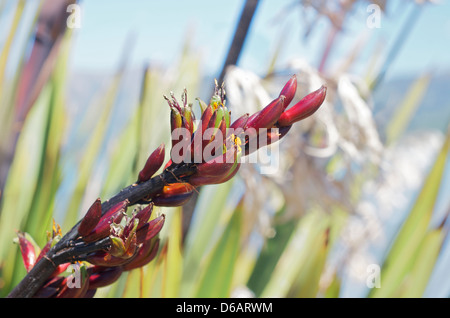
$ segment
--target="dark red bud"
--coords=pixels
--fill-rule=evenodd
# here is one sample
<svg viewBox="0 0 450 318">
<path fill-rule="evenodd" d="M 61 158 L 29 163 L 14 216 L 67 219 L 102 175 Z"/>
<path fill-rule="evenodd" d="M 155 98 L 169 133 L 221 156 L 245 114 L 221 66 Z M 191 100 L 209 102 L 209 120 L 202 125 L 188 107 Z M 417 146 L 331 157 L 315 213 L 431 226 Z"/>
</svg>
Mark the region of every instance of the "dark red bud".
<svg viewBox="0 0 450 318">
<path fill-rule="evenodd" d="M 81 236 L 85 236 L 89 234 L 97 225 L 99 222 L 101 218 L 102 211 L 100 198 L 98 198 L 91 206 L 82 220 L 78 228 L 78 232 Z"/>
<path fill-rule="evenodd" d="M 136 215 L 136 217 L 139 221 L 137 228 L 137 230 L 138 230 L 144 226 L 148 221 L 150 218 L 152 214 L 153 208 L 153 203 L 150 203 L 143 209 L 139 211 Z"/>
<path fill-rule="evenodd" d="M 36 261 L 36 255 L 34 247 L 32 243 L 26 238 L 24 233 L 20 232 L 17 233 L 20 248 L 24 265 L 28 273 L 34 265 Z"/>
<path fill-rule="evenodd" d="M 257 130 L 260 128 L 271 128 L 278 120 L 281 114 L 283 113 L 284 107 L 285 96 L 281 96 L 269 103 L 269 104 L 259 112 L 254 115 L 250 117 L 247 123 L 247 128 L 253 128 Z"/>
<path fill-rule="evenodd" d="M 230 126 L 230 128 L 236 129 L 239 128 L 244 128 L 246 125 L 250 117 L 248 113 L 246 113 L 234 121 Z"/>
<path fill-rule="evenodd" d="M 237 147 L 232 147 L 225 153 L 197 166 L 197 172 L 193 175 L 198 176 L 215 177 L 219 179 L 228 174 L 235 163 L 237 155 Z"/>
<path fill-rule="evenodd" d="M 163 213 L 162 215 L 152 220 L 148 223 L 148 227 L 146 232 L 145 235 L 144 242 L 149 240 L 156 236 L 161 230 L 165 222 L 165 216 Z M 137 243 L 141 243 L 138 238 L 137 239 Z"/>
<path fill-rule="evenodd" d="M 109 235 L 110 233 L 110 227 L 112 223 L 119 223 L 122 219 L 129 203 L 128 199 L 120 202 L 114 206 L 103 215 L 100 220 L 97 226 L 86 236 L 82 238 L 86 242 L 91 242 L 96 241 Z"/>
<path fill-rule="evenodd" d="M 120 267 L 108 267 L 96 266 L 92 266 L 87 269 L 89 276 L 89 289 L 95 289 L 107 286 L 115 282 L 121 275 L 124 270 Z"/>
<path fill-rule="evenodd" d="M 283 95 L 286 97 L 284 104 L 284 109 L 286 109 L 293 99 L 295 95 L 297 87 L 297 80 L 296 75 L 293 75 L 290 79 L 285 85 L 280 93 L 280 96 Z"/>
<path fill-rule="evenodd" d="M 112 267 L 119 266 L 126 264 L 130 260 L 129 258 L 125 258 L 117 257 L 111 255 L 107 252 L 103 251 L 99 251 L 87 256 L 86 260 L 93 265 L 108 267 Z"/>
<path fill-rule="evenodd" d="M 164 161 L 165 155 L 165 145 L 161 144 L 157 149 L 152 152 L 152 153 L 148 158 L 145 164 L 143 169 L 139 172 L 138 181 L 139 182 L 144 182 L 150 179 L 158 170 L 162 165 Z"/>
<path fill-rule="evenodd" d="M 212 106 L 210 104 L 205 110 L 202 115 L 201 118 L 201 130 L 202 134 L 205 132 L 209 125 L 210 121 L 212 117 L 215 112 Z"/>
<path fill-rule="evenodd" d="M 192 185 L 196 187 L 199 186 L 224 183 L 233 178 L 237 173 L 240 167 L 240 163 L 238 163 L 228 172 L 230 173 L 223 175 L 225 176 L 217 177 L 213 177 L 198 175 L 193 175 L 189 180 L 189 181 Z"/>
<path fill-rule="evenodd" d="M 53 240 L 49 240 L 46 244 L 41 250 L 38 257 L 37 258 L 36 262 L 38 262 L 43 256 L 47 254 L 47 253 L 50 249 L 52 241 Z"/>
<path fill-rule="evenodd" d="M 175 183 L 173 184 L 165 185 L 161 193 L 152 198 L 153 203 L 157 206 L 164 206 L 168 207 L 179 206 L 185 204 L 191 197 L 193 193 L 194 187 L 188 183 Z"/>
<path fill-rule="evenodd" d="M 157 240 L 150 240 L 145 243 L 138 251 L 136 256 L 133 259 L 123 266 L 124 271 L 129 271 L 133 269 L 141 267 L 147 264 L 154 259 L 157 253 L 159 248 L 159 244 L 160 240 L 156 239 Z"/>
<path fill-rule="evenodd" d="M 278 124 L 280 127 L 289 126 L 296 122 L 308 117 L 312 115 L 316 111 L 317 111 L 322 104 L 325 98 L 327 89 L 324 85 L 322 87 L 306 96 L 293 106 L 282 113 L 278 121 Z"/>
</svg>

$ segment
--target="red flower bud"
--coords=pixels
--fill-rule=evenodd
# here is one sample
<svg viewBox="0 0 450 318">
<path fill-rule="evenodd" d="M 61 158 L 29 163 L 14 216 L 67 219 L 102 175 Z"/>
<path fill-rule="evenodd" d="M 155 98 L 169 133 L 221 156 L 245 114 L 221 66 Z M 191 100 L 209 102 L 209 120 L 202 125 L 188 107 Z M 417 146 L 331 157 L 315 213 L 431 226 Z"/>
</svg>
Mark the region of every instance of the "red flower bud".
<svg viewBox="0 0 450 318">
<path fill-rule="evenodd" d="M 247 123 L 247 128 L 253 128 L 257 130 L 260 128 L 271 128 L 278 120 L 284 109 L 284 102 L 286 97 L 283 95 L 274 100 L 270 103 L 264 108 L 250 117 Z"/>
<path fill-rule="evenodd" d="M 327 89 L 324 85 L 322 87 L 306 96 L 293 106 L 282 113 L 278 121 L 278 124 L 280 127 L 289 126 L 296 122 L 301 120 L 313 114 L 322 104 L 325 98 Z"/>
<path fill-rule="evenodd" d="M 89 234 L 96 226 L 99 222 L 101 218 L 102 209 L 101 206 L 101 200 L 98 198 L 91 206 L 82 220 L 78 228 L 78 232 L 81 236 L 85 236 Z"/>
<path fill-rule="evenodd" d="M 234 165 L 236 161 L 237 155 L 237 147 L 232 147 L 224 153 L 204 163 L 202 163 L 197 166 L 197 170 L 194 175 L 200 176 L 215 177 L 222 177 L 230 172 L 230 170 Z"/>
<path fill-rule="evenodd" d="M 193 193 L 193 186 L 188 183 L 175 183 L 173 184 L 165 185 L 161 193 L 152 198 L 153 203 L 157 206 L 167 206 L 165 207 L 179 206 L 185 204 L 191 197 Z"/>
<path fill-rule="evenodd" d="M 109 235 L 110 233 L 110 227 L 112 223 L 119 223 L 122 219 L 129 203 L 128 199 L 120 202 L 114 206 L 103 215 L 97 225 L 87 236 L 83 237 L 83 239 L 86 243 L 96 241 Z"/>
<path fill-rule="evenodd" d="M 199 175 L 199 176 L 195 175 L 191 177 L 189 181 L 192 185 L 196 187 L 205 185 L 218 184 L 224 183 L 228 181 L 234 177 L 237 173 L 240 167 L 240 163 L 236 163 L 236 164 L 226 175 L 219 177 L 212 177 Z"/>
<path fill-rule="evenodd" d="M 123 270 L 127 271 L 144 266 L 154 259 L 157 253 L 159 248 L 159 244 L 160 240 L 156 239 L 154 240 L 150 240 L 146 241 L 142 247 L 138 251 L 135 257 L 129 262 L 122 266 Z"/>
<path fill-rule="evenodd" d="M 285 85 L 280 93 L 280 97 L 282 95 L 286 97 L 284 104 L 284 108 L 285 110 L 293 99 L 295 95 L 297 87 L 297 82 L 296 75 L 292 75 L 290 79 Z"/>
<path fill-rule="evenodd" d="M 18 241 L 20 248 L 24 265 L 27 271 L 28 273 L 34 265 L 36 261 L 36 255 L 34 247 L 32 243 L 26 238 L 24 233 L 20 232 L 17 233 L 18 237 Z"/>
<path fill-rule="evenodd" d="M 87 269 L 89 277 L 89 288 L 90 290 L 99 288 L 107 286 L 115 282 L 121 275 L 124 270 L 120 267 L 108 267 L 96 266 L 92 266 Z"/>
<path fill-rule="evenodd" d="M 230 128 L 236 129 L 239 128 L 244 128 L 246 125 L 250 117 L 248 113 L 246 113 L 234 121 L 230 126 Z"/>
<path fill-rule="evenodd" d="M 152 152 L 152 153 L 148 158 L 145 164 L 143 169 L 139 172 L 138 180 L 138 184 L 140 182 L 144 182 L 150 179 L 158 170 L 162 165 L 164 161 L 165 155 L 165 148 L 164 144 L 161 144 L 157 149 Z"/>
<path fill-rule="evenodd" d="M 43 256 L 47 254 L 47 253 L 50 249 L 52 241 L 52 240 L 51 238 L 41 250 L 37 258 L 36 262 L 38 262 Z"/>
<path fill-rule="evenodd" d="M 105 251 L 98 251 L 88 256 L 87 256 L 86 260 L 93 265 L 108 267 L 112 267 L 124 265 L 131 260 L 128 258 L 124 258 L 112 256 L 112 255 Z"/>
<path fill-rule="evenodd" d="M 164 224 L 165 220 L 165 216 L 163 213 L 162 215 L 154 219 L 147 223 L 140 229 L 136 232 L 136 241 L 138 245 L 144 243 L 149 240 L 156 236 L 161 230 Z"/>
<path fill-rule="evenodd" d="M 137 230 L 138 230 L 144 226 L 148 221 L 150 218 L 152 214 L 153 208 L 153 203 L 149 203 L 145 208 L 140 210 L 135 216 L 139 221 L 137 228 Z"/>
</svg>

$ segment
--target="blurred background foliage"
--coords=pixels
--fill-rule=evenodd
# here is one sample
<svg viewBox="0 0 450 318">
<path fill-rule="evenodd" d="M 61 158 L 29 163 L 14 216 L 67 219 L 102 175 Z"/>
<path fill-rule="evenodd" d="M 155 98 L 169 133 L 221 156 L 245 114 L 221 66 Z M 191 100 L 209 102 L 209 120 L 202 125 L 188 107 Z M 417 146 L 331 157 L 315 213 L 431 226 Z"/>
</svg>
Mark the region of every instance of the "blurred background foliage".
<svg viewBox="0 0 450 318">
<path fill-rule="evenodd" d="M 225 184 L 203 187 L 193 201 L 183 208 L 157 208 L 168 217 L 161 234 L 162 242 L 158 257 L 148 265 L 125 274 L 116 283 L 97 292 L 96 297 L 450 297 L 448 230 L 448 216 L 450 212 L 448 154 L 450 145 L 448 91 L 448 78 L 428 67 L 403 79 L 386 79 L 409 37 L 414 37 L 414 27 L 424 10 L 441 5 L 448 11 L 448 4 L 433 4 L 426 1 L 340 1 L 284 1 L 265 23 L 274 26 L 274 46 L 266 49 L 270 57 L 255 70 L 244 66 L 253 56 L 247 55 L 258 15 L 267 1 L 238 1 L 238 9 L 253 5 L 254 13 L 227 17 L 236 26 L 238 21 L 252 23 L 254 27 L 229 29 L 227 34 L 244 37 L 240 45 L 228 38 L 210 38 L 210 47 L 221 57 L 216 48 L 230 46 L 229 52 L 238 50 L 234 60 L 225 60 L 223 70 L 228 104 L 234 116 L 258 110 L 273 98 L 291 75 L 296 74 L 299 81 L 298 99 L 323 84 L 329 88 L 326 102 L 316 114 L 295 127 L 270 154 L 277 165 L 276 173 L 262 174 L 259 164 L 244 164 L 237 177 Z M 66 28 L 72 11 L 66 9 L 76 1 L 56 0 L 27 1 L 1 0 L 0 5 L 0 148 L 0 295 L 5 296 L 25 275 L 18 247 L 12 242 L 17 230 L 29 233 L 39 246 L 44 246 L 54 218 L 67 232 L 98 196 L 104 200 L 134 181 L 148 154 L 162 142 L 169 144 L 169 110 L 162 95 L 172 91 L 178 96 L 186 87 L 191 103 L 198 97 L 208 101 L 214 82 L 221 70 L 205 71 L 206 62 L 187 30 L 172 63 L 165 65 L 151 62 L 134 69 L 132 49 L 136 39 L 131 33 L 121 48 L 115 43 L 122 56 L 113 71 L 82 76 L 71 67 L 74 39 L 83 29 Z M 379 8 L 381 23 L 398 19 L 397 31 L 388 39 L 393 45 L 371 38 L 377 30 L 367 27 Z M 318 58 L 315 63 L 305 59 L 302 52 L 289 51 L 287 43 L 299 41 Z M 213 33 L 219 12 L 208 7 L 205 16 L 193 15 L 192 19 L 206 19 Z M 380 265 L 380 288 L 369 288 L 374 282 L 370 264 Z M 296 24 L 287 26 L 279 22 L 289 15 L 295 15 Z M 169 11 L 161 11 L 161 17 L 175 24 Z M 371 40 L 373 44 L 369 54 L 362 51 Z M 164 46 L 157 49 L 160 55 L 169 54 Z M 110 33 L 102 41 L 115 42 Z M 89 13 L 87 4 L 81 18 Z M 144 32 L 163 32 L 155 28 Z M 108 16 L 108 4 L 103 5 Z"/>
</svg>

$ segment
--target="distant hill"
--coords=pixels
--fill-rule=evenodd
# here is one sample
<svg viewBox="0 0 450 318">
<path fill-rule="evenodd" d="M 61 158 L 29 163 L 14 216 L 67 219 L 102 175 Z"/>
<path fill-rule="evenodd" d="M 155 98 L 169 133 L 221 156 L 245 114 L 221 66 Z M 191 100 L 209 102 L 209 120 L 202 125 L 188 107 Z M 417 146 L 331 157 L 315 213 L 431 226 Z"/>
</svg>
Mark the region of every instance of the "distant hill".
<svg viewBox="0 0 450 318">
<path fill-rule="evenodd" d="M 436 129 L 445 132 L 450 121 L 450 72 L 445 72 L 441 75 L 433 76 L 428 87 L 428 89 L 417 111 L 413 117 L 407 129 L 407 131 Z M 375 105 L 374 112 L 377 123 L 380 129 L 383 130 L 387 122 L 386 118 L 391 118 L 397 106 L 400 105 L 405 95 L 416 78 L 410 77 L 400 77 L 381 84 L 375 92 L 373 97 Z"/>
</svg>

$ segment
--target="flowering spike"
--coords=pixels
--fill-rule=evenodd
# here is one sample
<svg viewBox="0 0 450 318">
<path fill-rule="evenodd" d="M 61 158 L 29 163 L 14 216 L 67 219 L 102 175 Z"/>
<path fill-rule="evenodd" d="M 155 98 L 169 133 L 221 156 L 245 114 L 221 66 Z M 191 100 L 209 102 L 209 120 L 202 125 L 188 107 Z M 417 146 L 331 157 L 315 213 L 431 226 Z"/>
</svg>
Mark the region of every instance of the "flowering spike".
<svg viewBox="0 0 450 318">
<path fill-rule="evenodd" d="M 284 108 L 285 110 L 293 99 L 295 95 L 297 87 L 297 80 L 296 75 L 292 75 L 290 79 L 285 85 L 280 93 L 280 96 L 283 95 L 287 98 L 286 99 L 284 103 Z"/>
<path fill-rule="evenodd" d="M 282 113 L 278 121 L 278 125 L 281 127 L 288 126 L 292 125 L 294 123 L 312 115 L 322 104 L 325 98 L 327 89 L 324 85 L 322 87 L 306 96 L 293 106 Z"/>
<path fill-rule="evenodd" d="M 78 228 L 78 232 L 81 236 L 85 236 L 89 234 L 96 226 L 99 222 L 101 218 L 101 214 L 102 210 L 101 206 L 101 202 L 100 198 L 97 198 L 88 210 L 86 214 L 82 220 Z"/>
<path fill-rule="evenodd" d="M 163 142 L 158 148 L 154 150 L 150 156 L 148 158 L 143 168 L 139 173 L 138 179 L 138 183 L 147 181 L 148 180 L 155 174 L 162 165 L 164 161 L 165 155 L 165 146 Z"/>
</svg>

